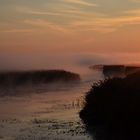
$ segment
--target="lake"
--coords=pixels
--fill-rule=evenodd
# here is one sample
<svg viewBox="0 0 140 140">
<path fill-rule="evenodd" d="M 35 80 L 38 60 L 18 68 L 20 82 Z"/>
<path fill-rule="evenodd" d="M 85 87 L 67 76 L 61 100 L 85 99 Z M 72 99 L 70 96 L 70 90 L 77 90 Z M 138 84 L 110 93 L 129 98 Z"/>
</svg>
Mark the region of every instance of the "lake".
<svg viewBox="0 0 140 140">
<path fill-rule="evenodd" d="M 42 87 L 38 90 L 34 90 L 28 93 L 27 90 L 25 90 L 27 93 L 19 96 L 16 93 L 16 96 L 5 96 L 0 98 L 0 140 L 86 140 L 90 139 L 90 137 L 85 130 L 84 125 L 81 121 L 79 117 L 79 112 L 82 108 L 84 103 L 84 98 L 86 93 L 91 87 L 93 83 L 103 79 L 102 72 L 97 70 L 90 70 L 82 76 L 82 81 L 79 83 L 73 83 L 66 85 L 55 84 L 49 85 L 49 90 L 45 91 Z"/>
</svg>

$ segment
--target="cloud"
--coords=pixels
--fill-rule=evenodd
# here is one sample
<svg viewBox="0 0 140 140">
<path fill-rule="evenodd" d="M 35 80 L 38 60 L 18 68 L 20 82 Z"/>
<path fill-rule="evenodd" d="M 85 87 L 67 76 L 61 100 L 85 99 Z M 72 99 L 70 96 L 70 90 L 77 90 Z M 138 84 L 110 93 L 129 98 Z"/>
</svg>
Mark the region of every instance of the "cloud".
<svg viewBox="0 0 140 140">
<path fill-rule="evenodd" d="M 140 1 L 140 0 L 130 0 L 128 1 L 139 3 Z"/>
<path fill-rule="evenodd" d="M 51 16 L 60 16 L 64 19 L 65 18 L 71 18 L 75 19 L 73 18 L 84 19 L 94 17 L 106 16 L 105 14 L 97 12 L 90 12 L 86 11 L 81 8 L 74 7 L 60 6 L 59 4 L 59 6 L 53 9 L 53 7 L 50 7 L 44 10 L 43 11 L 38 9 L 26 7 L 18 7 L 16 8 L 17 12 L 25 13 L 28 14 L 37 15 L 44 16 L 42 15 Z"/>
<path fill-rule="evenodd" d="M 37 32 L 39 30 L 29 29 L 18 29 L 14 28 L 14 29 L 5 30 L 1 31 L 0 32 L 5 33 L 30 33 Z"/>
<path fill-rule="evenodd" d="M 24 19 L 21 19 L 19 25 L 20 23 L 20 28 L 19 26 L 17 30 L 15 25 L 14 28 L 15 26 L 14 30 L 12 27 L 9 31 L 5 29 L 5 32 L 32 32 L 37 31 L 44 32 L 53 31 L 67 33 L 72 33 L 84 31 L 89 31 L 93 32 L 106 33 L 113 32 L 122 27 L 124 27 L 128 25 L 136 25 L 140 24 L 140 9 L 134 10 L 130 10 L 122 12 L 121 15 L 110 16 L 105 14 L 101 11 L 96 9 L 97 10 L 92 10 L 95 8 L 89 9 L 91 10 L 82 7 L 85 6 L 97 6 L 97 4 L 92 3 L 87 0 L 88 1 L 80 0 L 59 0 L 60 3 L 56 3 L 50 2 L 46 8 L 36 7 L 37 8 L 22 6 L 16 6 L 16 11 L 20 14 L 24 14 L 22 15 L 29 14 L 29 16 L 24 16 Z M 29 27 L 26 29 L 22 29 L 23 26 L 24 28 Z M 69 4 L 73 4 L 70 7 Z M 32 18 L 27 18 L 30 17 Z"/>
<path fill-rule="evenodd" d="M 137 16 L 135 15 L 140 16 L 140 9 L 134 9 L 136 10 L 132 10 L 124 11 L 124 14 L 132 15 Z"/>
<path fill-rule="evenodd" d="M 38 28 L 44 31 L 46 30 L 46 32 L 48 28 L 53 30 L 56 31 L 60 31 L 65 33 L 68 31 L 66 29 L 52 22 L 47 21 L 47 20 L 36 19 L 34 20 L 24 20 L 25 25 L 26 24 L 31 24 L 29 25 L 40 27 Z"/>
<path fill-rule="evenodd" d="M 16 11 L 19 12 L 27 14 L 41 15 L 46 15 L 57 16 L 61 16 L 61 14 L 60 13 L 45 11 L 35 10 L 35 9 L 21 6 L 17 7 L 16 6 Z"/>
<path fill-rule="evenodd" d="M 138 15 L 136 16 L 129 16 L 113 17 L 115 18 L 111 17 L 108 17 L 96 18 L 92 20 L 79 21 L 73 22 L 73 26 L 75 29 L 88 30 L 94 30 L 98 32 L 112 32 L 116 30 L 121 27 L 123 27 L 127 25 L 136 25 L 140 24 L 140 16 Z"/>
<path fill-rule="evenodd" d="M 90 31 L 102 33 L 106 33 L 113 32 L 120 28 L 130 25 L 140 25 L 140 16 L 138 15 L 134 16 L 130 16 L 114 17 L 115 18 L 109 17 L 104 17 L 92 19 L 80 20 L 72 21 L 68 24 L 61 24 L 49 21 L 50 20 L 44 19 L 28 19 L 23 21 L 22 24 L 30 25 L 31 27 L 31 29 L 12 29 L 5 32 L 36 32 L 34 31 L 41 32 L 46 32 L 50 31 L 66 33 L 72 33 L 84 31 Z"/>
<path fill-rule="evenodd" d="M 63 2 L 68 3 L 75 4 L 83 6 L 91 6 L 96 7 L 98 5 L 93 3 L 92 3 L 81 0 L 60 0 Z"/>
</svg>

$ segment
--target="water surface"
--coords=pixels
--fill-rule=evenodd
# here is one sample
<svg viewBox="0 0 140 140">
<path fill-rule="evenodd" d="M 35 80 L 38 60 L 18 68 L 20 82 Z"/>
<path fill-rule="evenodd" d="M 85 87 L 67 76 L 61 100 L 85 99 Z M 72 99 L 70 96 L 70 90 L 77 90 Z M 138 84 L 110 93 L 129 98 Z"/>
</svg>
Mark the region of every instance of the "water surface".
<svg viewBox="0 0 140 140">
<path fill-rule="evenodd" d="M 81 83 L 76 84 L 72 83 L 68 85 L 60 86 L 55 84 L 50 87 L 50 91 L 41 90 L 35 91 L 31 94 L 32 93 L 28 93 L 18 96 L 11 96 L 13 97 L 6 96 L 0 98 L 0 138 L 4 140 L 9 139 L 11 140 L 18 139 L 18 140 L 23 139 L 31 140 L 36 139 L 58 139 L 56 138 L 63 139 L 73 139 L 71 140 L 80 139 L 78 140 L 85 139 L 89 139 L 89 135 L 85 132 L 84 125 L 81 121 L 79 117 L 79 112 L 83 106 L 83 101 L 85 94 L 91 87 L 92 83 L 102 79 L 103 78 L 101 72 L 97 71 L 88 71 L 90 72 L 84 75 L 83 74 Z"/>
</svg>

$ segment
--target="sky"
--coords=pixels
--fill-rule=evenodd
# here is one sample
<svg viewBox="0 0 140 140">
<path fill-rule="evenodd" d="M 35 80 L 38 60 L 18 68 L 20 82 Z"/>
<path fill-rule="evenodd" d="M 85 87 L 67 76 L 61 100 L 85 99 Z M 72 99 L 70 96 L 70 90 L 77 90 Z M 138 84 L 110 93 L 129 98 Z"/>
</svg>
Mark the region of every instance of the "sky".
<svg viewBox="0 0 140 140">
<path fill-rule="evenodd" d="M 62 65 L 68 65 L 68 63 L 72 63 L 75 65 L 89 65 L 93 63 L 131 63 L 140 64 L 140 0 L 1 0 L 0 3 L 0 69 L 40 69 L 61 68 Z"/>
</svg>

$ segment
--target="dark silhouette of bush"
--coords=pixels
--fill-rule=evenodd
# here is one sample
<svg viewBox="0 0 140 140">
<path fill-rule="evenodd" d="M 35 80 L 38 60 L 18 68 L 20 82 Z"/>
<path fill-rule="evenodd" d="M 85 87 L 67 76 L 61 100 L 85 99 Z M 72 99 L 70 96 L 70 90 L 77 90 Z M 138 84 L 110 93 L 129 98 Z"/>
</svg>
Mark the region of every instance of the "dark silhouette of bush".
<svg viewBox="0 0 140 140">
<path fill-rule="evenodd" d="M 85 104 L 84 108 L 80 111 L 80 116 L 83 121 L 84 122 L 88 132 L 95 138 L 98 140 L 120 140 L 118 139 L 125 140 L 140 140 L 140 72 L 137 72 L 137 73 L 130 75 L 123 79 L 121 78 L 115 78 L 106 80 L 93 85 L 91 89 L 87 94 L 85 98 Z"/>
<path fill-rule="evenodd" d="M 80 80 L 80 76 L 77 74 L 70 72 L 69 72 L 62 70 L 47 70 L 45 71 L 27 71 L 11 72 L 1 72 L 0 75 L 0 87 L 9 86 L 18 86 L 31 85 L 48 84 L 46 83 L 62 82 L 66 83 L 73 82 L 79 82 Z"/>
</svg>

